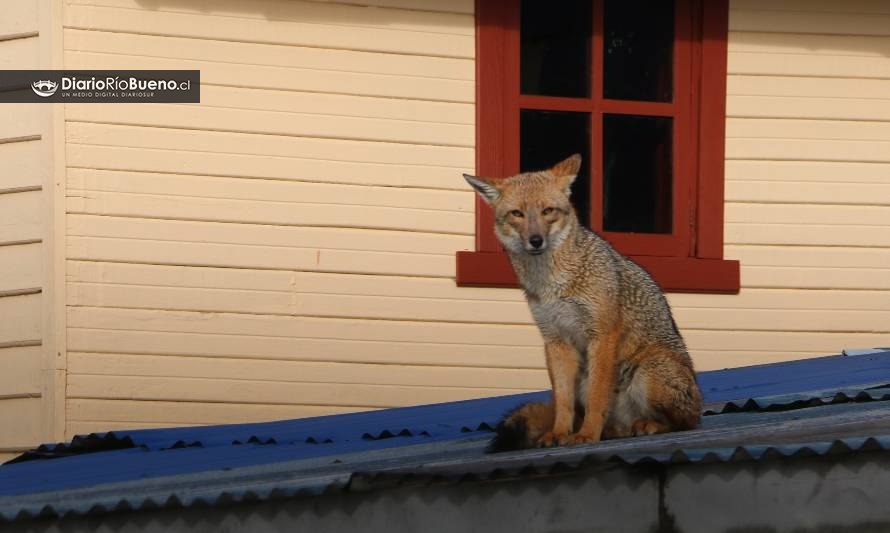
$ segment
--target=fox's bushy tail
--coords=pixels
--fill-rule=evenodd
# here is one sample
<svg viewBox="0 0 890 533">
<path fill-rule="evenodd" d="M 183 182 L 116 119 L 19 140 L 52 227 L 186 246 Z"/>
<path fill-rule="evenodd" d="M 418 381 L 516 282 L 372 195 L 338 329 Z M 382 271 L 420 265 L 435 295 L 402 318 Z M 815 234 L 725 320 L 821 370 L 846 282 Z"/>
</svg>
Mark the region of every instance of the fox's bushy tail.
<svg viewBox="0 0 890 533">
<path fill-rule="evenodd" d="M 554 409 L 552 403 L 532 402 L 520 406 L 508 413 L 495 429 L 495 436 L 487 446 L 487 453 L 493 453 L 537 447 L 538 439 L 553 428 L 554 418 Z"/>
</svg>

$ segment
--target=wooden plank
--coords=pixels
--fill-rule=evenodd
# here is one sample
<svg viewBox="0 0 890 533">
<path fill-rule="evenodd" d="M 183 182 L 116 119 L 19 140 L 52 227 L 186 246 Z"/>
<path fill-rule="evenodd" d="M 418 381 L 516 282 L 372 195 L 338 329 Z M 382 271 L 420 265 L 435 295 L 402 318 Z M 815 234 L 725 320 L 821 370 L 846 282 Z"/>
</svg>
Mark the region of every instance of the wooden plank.
<svg viewBox="0 0 890 533">
<path fill-rule="evenodd" d="M 173 219 L 289 226 L 314 226 L 424 232 L 469 235 L 473 233 L 474 213 L 433 210 L 354 205 L 311 203 L 284 199 L 277 201 L 259 201 L 217 198 L 189 197 L 127 193 L 112 193 L 85 191 L 82 196 L 72 195 L 68 197 L 68 212 L 109 216 Z"/>
<path fill-rule="evenodd" d="M 139 426 L 123 426 L 132 422 L 162 426 L 178 426 L 184 424 L 210 424 L 247 423 L 300 418 L 370 410 L 366 406 L 331 406 L 225 403 L 116 400 L 70 399 L 65 403 L 69 427 L 78 428 L 85 421 L 95 424 L 108 425 L 107 430 L 115 426 L 126 429 Z M 78 434 L 84 431 L 76 430 Z"/>
<path fill-rule="evenodd" d="M 122 69 L 167 70 L 172 69 L 201 70 L 201 84 L 207 84 L 266 89 L 316 92 L 451 102 L 473 102 L 473 81 L 347 72 L 299 68 L 216 62 L 178 58 L 163 58 L 90 52 L 68 51 L 64 55 L 66 65 L 70 63 L 72 69 L 85 70 L 104 68 L 111 69 Z"/>
<path fill-rule="evenodd" d="M 890 14 L 890 6 L 883 0 L 851 0 L 839 3 L 833 0 L 785 0 L 778 2 L 771 0 L 734 0 L 733 9 L 787 11 L 808 13 L 812 12 L 833 13 L 884 14 Z"/>
<path fill-rule="evenodd" d="M 201 106 L 288 112 L 295 113 L 308 113 L 402 120 L 414 120 L 424 122 L 459 124 L 473 124 L 475 120 L 474 107 L 472 103 L 412 100 L 408 106 L 402 99 L 328 93 L 319 93 L 220 86 L 204 84 L 201 88 Z"/>
<path fill-rule="evenodd" d="M 9 194 L 0 194 L 0 243 L 9 243 L 40 240 L 43 234 L 42 223 L 42 191 L 29 191 Z"/>
<path fill-rule="evenodd" d="M 744 245 L 726 245 L 725 250 L 727 257 L 740 260 L 744 265 L 769 266 L 833 267 L 886 268 L 890 263 L 890 249 L 883 248 L 851 247 L 832 246 L 826 247 L 798 246 Z"/>
<path fill-rule="evenodd" d="M 735 51 L 728 54 L 728 71 L 736 74 L 778 76 L 795 76 L 806 77 L 810 76 L 825 77 L 848 78 L 887 79 L 890 75 L 890 58 L 846 55 L 831 55 L 820 50 L 818 55 L 773 52 L 769 53 Z"/>
<path fill-rule="evenodd" d="M 472 169 L 471 157 L 460 166 L 460 161 L 466 154 L 447 154 L 446 159 L 454 162 L 453 166 L 436 164 L 436 151 L 441 150 L 465 150 L 446 147 L 426 147 L 422 150 L 412 150 L 410 145 L 392 145 L 403 147 L 408 157 L 413 152 L 425 152 L 433 161 L 418 166 L 408 163 L 400 163 L 396 157 L 392 163 L 359 162 L 292 157 L 174 151 L 132 148 L 94 146 L 68 143 L 67 163 L 69 167 L 149 172 L 295 180 L 304 181 L 460 190 L 468 190 L 461 174 Z M 379 143 L 367 143 L 344 141 L 341 148 L 372 151 Z M 315 144 L 315 139 L 299 139 L 298 144 Z"/>
<path fill-rule="evenodd" d="M 306 203 L 405 208 L 472 213 L 474 208 L 472 191 L 427 190 L 418 188 L 402 188 L 277 180 L 266 180 L 211 176 L 198 176 L 98 170 L 97 169 L 68 169 L 68 192 L 89 191 L 131 193 L 159 195 L 174 194 L 179 197 L 187 197 L 267 201 L 276 202 L 290 200 Z"/>
<path fill-rule="evenodd" d="M 189 14 L 142 10 L 138 16 L 128 16 L 128 10 L 100 7 L 71 5 L 64 10 L 64 25 L 69 28 L 188 37 L 229 41 L 239 41 L 353 50 L 463 58 L 474 58 L 474 38 L 470 35 L 429 34 L 420 32 L 362 27 L 348 27 L 277 20 L 236 18 L 203 14 Z"/>
<path fill-rule="evenodd" d="M 45 177 L 49 172 L 48 165 L 43 153 L 44 147 L 41 141 L 30 140 L 22 142 L 0 143 L 0 159 L 6 166 L 0 177 L 0 192 L 7 190 L 41 186 Z M 18 126 L 8 128 L 5 124 L 0 126 L 10 133 L 14 131 L 30 131 L 18 129 Z M 32 104 L 30 108 L 31 116 L 39 116 Z M 29 128 L 27 120 L 22 123 Z M 2 104 L 12 106 L 17 104 Z"/>
<path fill-rule="evenodd" d="M 452 280 L 419 277 L 373 276 L 327 273 L 271 271 L 133 264 L 69 261 L 67 265 L 68 281 L 75 282 L 124 284 L 130 285 L 254 290 L 259 291 L 290 291 L 295 293 L 342 294 L 439 299 L 483 300 L 525 303 L 524 299 L 519 290 L 511 289 L 456 287 Z"/>
<path fill-rule="evenodd" d="M 69 375 L 87 375 L 197 378 L 260 381 L 271 381 L 381 385 L 472 387 L 482 388 L 493 387 L 532 389 L 549 387 L 549 379 L 544 369 L 477 368 L 446 366 L 388 365 L 351 363 L 287 361 L 144 355 L 103 354 L 70 352 L 68 362 Z"/>
<path fill-rule="evenodd" d="M 701 353 L 714 350 L 735 352 L 754 351 L 766 353 L 797 352 L 804 356 L 839 354 L 843 349 L 853 347 L 866 348 L 887 345 L 887 335 L 883 333 L 796 332 L 736 331 L 702 330 L 685 330 L 684 336 L 691 349 Z"/>
<path fill-rule="evenodd" d="M 474 11 L 474 2 L 471 0 L 450 0 L 446 1 L 440 0 L 317 0 L 323 2 L 341 3 L 351 5 L 368 6 L 389 7 L 423 11 L 457 13 L 472 14 Z"/>
<path fill-rule="evenodd" d="M 461 168 L 472 152 L 471 148 L 461 147 L 403 144 L 357 139 L 351 140 L 254 134 L 256 133 L 185 130 L 102 125 L 73 124 L 68 127 L 68 142 L 76 144 L 117 146 L 124 148 L 138 148 L 200 152 L 188 156 L 199 157 L 208 152 L 223 154 L 240 154 L 372 163 L 450 166 Z M 91 112 L 80 104 L 71 104 L 66 107 L 68 120 L 90 119 Z M 126 116 L 133 108 L 121 103 L 120 116 Z M 171 106 L 182 109 L 181 113 L 188 113 L 182 106 Z M 139 104 L 151 108 L 152 104 Z M 301 164 L 295 161 L 294 166 Z"/>
<path fill-rule="evenodd" d="M 333 49 L 185 38 L 164 36 L 65 29 L 64 36 L 66 50 L 192 60 L 250 65 L 258 65 L 395 76 L 422 77 L 472 81 L 474 77 L 474 68 L 472 59 L 461 59 Z M 298 1 L 288 4 L 299 5 Z M 202 86 L 202 104 L 204 99 Z"/>
<path fill-rule="evenodd" d="M 0 70 L 21 70 L 36 69 L 40 63 L 40 50 L 37 36 L 8 40 L 0 40 Z"/>
<path fill-rule="evenodd" d="M 862 98 L 802 98 L 794 96 L 756 96 L 734 95 L 727 98 L 727 116 L 734 117 L 800 118 L 807 119 L 886 121 L 890 119 L 890 99 L 881 100 Z"/>
<path fill-rule="evenodd" d="M 886 36 L 890 35 L 890 14 L 860 13 L 849 12 L 833 13 L 814 12 L 809 10 L 803 12 L 747 9 L 733 8 L 730 12 L 729 25 L 730 31 L 745 31 L 787 33 L 800 33 L 838 35 L 867 35 Z"/>
<path fill-rule="evenodd" d="M 881 37 L 854 35 L 836 35 L 754 32 L 730 32 L 728 39 L 728 48 L 730 53 L 738 52 L 768 54 L 794 54 L 818 56 L 839 56 L 884 58 L 890 54 L 890 43 L 885 39 Z"/>
<path fill-rule="evenodd" d="M 43 268 L 42 243 L 33 243 L 31 244 L 0 246 L 0 293 L 25 289 L 40 288 L 43 282 L 42 276 Z"/>
<path fill-rule="evenodd" d="M 0 448 L 0 465 L 20 455 L 29 449 L 28 447 L 12 447 L 8 448 Z"/>
<path fill-rule="evenodd" d="M 841 205 L 849 204 L 858 205 L 887 205 L 890 198 L 890 184 L 854 183 L 843 183 L 841 179 L 836 183 L 823 182 L 818 184 L 792 181 L 726 180 L 726 197 L 728 202 L 745 202 L 756 203 L 760 202 L 805 204 L 809 203 Z"/>
<path fill-rule="evenodd" d="M 819 97 L 835 99 L 833 104 L 843 109 L 846 99 L 869 99 L 886 100 L 890 90 L 890 80 L 870 79 L 856 79 L 821 77 L 765 76 L 751 76 L 731 73 L 726 82 L 730 101 L 738 96 L 774 96 L 795 97 L 799 100 L 803 97 Z"/>
<path fill-rule="evenodd" d="M 727 138 L 792 139 L 798 140 L 805 139 L 856 141 L 890 141 L 890 122 L 801 120 L 797 119 L 741 118 L 731 118 L 726 121 Z"/>
<path fill-rule="evenodd" d="M 427 323 L 413 322 L 415 337 L 407 341 L 385 341 L 351 340 L 342 334 L 334 339 L 204 334 L 101 330 L 68 328 L 68 351 L 197 356 L 246 359 L 265 359 L 393 364 L 522 368 L 543 368 L 544 362 L 540 346 L 455 344 L 453 339 L 448 343 L 431 343 L 420 340 Z M 388 324 L 376 324 L 378 335 L 390 334 Z M 490 339 L 501 339 L 489 330 Z M 302 335 L 320 335 L 323 333 L 305 332 Z M 327 325 L 349 323 L 331 321 Z M 295 322 L 305 327 L 309 322 Z M 396 331 L 406 329 L 404 324 Z M 464 331 L 474 329 L 468 326 Z M 452 328 L 459 331 L 463 328 Z"/>
<path fill-rule="evenodd" d="M 41 373 L 43 350 L 42 346 L 30 346 L 26 347 L 13 347 L 0 349 L 0 366 L 4 369 L 0 376 L 0 402 L 4 401 L 3 397 L 18 396 L 40 397 L 42 393 L 42 378 Z"/>
<path fill-rule="evenodd" d="M 133 421 L 84 421 L 76 420 L 66 421 L 65 432 L 65 438 L 59 440 L 70 440 L 78 435 L 88 435 L 94 433 L 105 433 L 111 431 L 128 431 L 142 429 L 158 429 L 174 427 L 190 427 L 200 425 L 187 423 L 176 424 L 169 422 L 156 423 Z"/>
<path fill-rule="evenodd" d="M 44 114 L 40 112 L 40 108 L 28 104 L 20 103 L 4 103 L 4 112 L 5 120 L 0 121 L 0 148 L 7 141 L 11 139 L 32 138 L 40 135 L 43 129 Z M 3 188 L 4 177 L 0 182 L 0 188 Z"/>
<path fill-rule="evenodd" d="M 890 184 L 890 165 L 875 163 L 800 161 L 769 161 L 730 160 L 726 161 L 726 180 L 736 182 L 733 187 L 756 187 L 760 192 L 755 197 L 762 201 L 768 197 L 764 188 L 772 187 L 775 182 L 786 194 L 777 194 L 778 199 L 769 201 L 779 201 L 796 202 L 787 195 L 792 186 L 806 190 L 811 187 L 808 183 L 802 186 L 799 182 L 827 183 L 841 185 L 845 188 L 853 184 Z M 749 198 L 749 196 L 732 197 L 733 200 Z M 842 189 L 838 185 L 833 192 L 838 192 Z M 751 182 L 773 182 L 756 184 Z M 857 192 L 868 193 L 868 189 Z"/>
<path fill-rule="evenodd" d="M 37 341 L 41 340 L 42 322 L 42 309 L 41 304 L 42 294 L 26 294 L 24 295 L 0 297 L 0 317 L 4 317 L 0 322 L 0 346 L 27 341 Z"/>
<path fill-rule="evenodd" d="M 843 226 L 810 224 L 805 225 L 797 224 L 753 224 L 727 223 L 725 227 L 725 236 L 727 244 L 758 244 L 824 246 L 845 246 L 886 247 L 890 246 L 890 233 L 885 226 L 863 226 L 847 227 Z"/>
<path fill-rule="evenodd" d="M 0 448 L 28 449 L 39 445 L 43 439 L 41 428 L 43 415 L 42 408 L 42 400 L 38 398 L 18 398 L 0 400 Z"/>
<path fill-rule="evenodd" d="M 807 224 L 756 224 L 726 223 L 725 228 L 725 236 L 727 244 L 754 244 L 828 246 L 845 246 L 886 247 L 890 246 L 890 231 L 884 226 L 846 226 Z"/>
<path fill-rule="evenodd" d="M 473 18 L 462 12 L 417 12 L 413 4 L 401 5 L 409 9 L 391 9 L 376 2 L 376 9 L 369 8 L 375 2 L 364 2 L 360 5 L 350 5 L 342 3 L 322 3 L 310 1 L 253 0 L 248 6 L 237 0 L 215 0 L 212 6 L 181 4 L 167 4 L 154 7 L 159 11 L 170 13 L 183 13 L 197 15 L 209 15 L 259 20 L 277 20 L 352 27 L 394 29 L 439 34 L 473 35 Z M 146 9 L 145 4 L 135 0 L 71 0 L 70 5 L 100 6 L 124 9 Z"/>
<path fill-rule="evenodd" d="M 373 320 L 220 313 L 208 313 L 162 310 L 88 307 L 69 307 L 67 311 L 68 324 L 72 328 L 96 330 L 126 330 L 206 334 L 210 337 L 222 335 L 239 335 L 247 337 L 273 337 L 330 339 L 357 341 L 403 343 L 399 351 L 404 351 L 406 343 L 447 344 L 459 341 L 459 345 L 481 345 L 519 348 L 520 352 L 530 347 L 542 354 L 539 362 L 528 368 L 540 368 L 543 363 L 542 340 L 535 326 L 494 324 L 399 321 L 377 321 Z M 466 363 L 445 359 L 435 364 L 459 366 Z M 481 361 L 470 366 L 486 366 Z M 375 362 L 361 359 L 355 362 Z M 411 362 L 410 358 L 398 360 Z M 410 364 L 420 364 L 418 360 Z"/>
<path fill-rule="evenodd" d="M 882 291 L 842 290 L 838 289 L 818 290 L 787 289 L 781 288 L 743 288 L 738 295 L 727 296 L 723 295 L 674 293 L 666 295 L 673 308 L 740 310 L 814 310 L 835 311 L 839 310 L 860 311 L 890 311 L 890 300 Z"/>
<path fill-rule="evenodd" d="M 446 255 L 472 247 L 472 236 L 397 231 L 341 228 L 284 226 L 150 219 L 138 219 L 104 216 L 69 214 L 67 219 L 69 235 L 75 236 L 176 241 L 323 249 L 365 250 L 370 251 Z"/>
<path fill-rule="evenodd" d="M 36 33 L 39 27 L 38 22 L 38 7 L 39 5 L 37 0 L 20 0 L 15 2 L 11 2 L 4 6 L 4 15 L 0 20 L 0 39 Z"/>
<path fill-rule="evenodd" d="M 228 245 L 186 242 L 139 241 L 131 239 L 118 239 L 72 236 L 67 239 L 67 255 L 68 259 L 97 261 L 142 263 L 235 268 L 292 270 L 369 274 L 439 277 L 454 278 L 454 258 L 452 254 L 445 255 L 302 248 L 288 248 L 264 246 Z"/>
<path fill-rule="evenodd" d="M 790 361 L 835 354 L 822 351 L 816 352 L 790 352 L 765 350 L 725 351 L 708 350 L 704 351 L 695 351 L 690 354 L 693 360 L 696 371 L 721 370 L 722 369 Z"/>
<path fill-rule="evenodd" d="M 525 389 L 493 388 L 397 386 L 267 381 L 227 380 L 114 376 L 99 376 L 73 375 L 68 378 L 68 398 L 78 398 L 176 401 L 203 401 L 243 403 L 262 403 L 332 405 L 366 405 L 372 407 L 390 407 L 452 401 L 525 392 Z"/>
<path fill-rule="evenodd" d="M 391 165 L 445 166 L 462 169 L 472 162 L 472 149 L 460 147 L 403 144 L 357 140 L 327 139 L 232 132 L 203 132 L 117 126 L 94 127 L 88 130 L 94 134 L 86 138 L 87 144 L 112 143 L 122 148 L 149 148 L 201 152 L 222 152 L 212 156 L 219 158 L 226 153 L 288 157 L 298 177 L 300 165 L 311 165 L 313 161 L 302 162 L 294 159 L 325 160 L 313 162 L 333 166 L 335 162 L 376 163 Z M 75 121 L 90 110 L 84 108 L 84 104 L 70 104 L 65 107 L 68 121 Z M 120 104 L 120 113 L 128 113 L 127 109 L 135 109 L 129 104 Z M 187 154 L 191 157 L 198 157 L 204 154 Z M 100 137 L 95 136 L 101 131 L 107 133 Z M 226 145 L 226 150 L 220 150 L 219 145 Z M 318 172 L 316 176 L 325 176 L 325 172 Z M 126 139 L 126 143 L 119 142 L 121 137 Z M 176 156 L 166 151 L 167 157 Z M 137 104 L 142 107 L 153 104 Z M 326 181 L 321 178 L 310 181 Z M 69 139 L 72 144 L 76 139 Z"/>
<path fill-rule="evenodd" d="M 310 292 L 264 291 L 124 285 L 70 282 L 68 286 L 68 305 L 217 312 L 290 315 L 341 318 L 371 318 L 375 319 L 522 324 L 532 323 L 526 303 L 477 300 L 470 302 L 460 299 L 441 299 L 431 300 L 427 298 L 329 294 L 319 294 Z"/>
<path fill-rule="evenodd" d="M 274 111 L 265 111 L 171 104 L 143 104 L 139 107 L 124 107 L 114 114 L 86 104 L 75 104 L 67 111 L 68 119 L 124 125 L 151 126 L 155 128 L 183 128 L 179 131 L 168 132 L 173 138 L 159 137 L 158 132 L 140 128 L 69 124 L 67 134 L 68 142 L 138 147 L 170 148 L 177 146 L 174 137 L 195 138 L 195 130 L 259 133 L 267 135 L 276 135 L 400 143 L 419 145 L 472 147 L 474 140 L 473 126 L 469 125 L 328 115 Z M 226 144 L 244 136 L 232 135 L 215 135 L 216 142 L 212 144 L 206 142 L 209 136 L 188 143 L 180 149 L 194 149 L 189 146 L 203 142 L 209 151 L 242 153 L 243 148 L 250 150 L 252 146 L 242 147 L 239 143 Z"/>
<path fill-rule="evenodd" d="M 813 310 L 713 308 L 679 308 L 674 309 L 675 319 L 682 332 L 690 329 L 701 330 L 803 331 L 840 332 L 869 332 L 882 333 L 890 337 L 890 311 L 830 310 Z M 886 299 L 889 294 L 883 294 Z"/>
<path fill-rule="evenodd" d="M 811 289 L 843 289 L 886 290 L 890 289 L 890 269 L 835 268 L 777 267 L 747 266 L 742 265 L 741 274 L 742 286 L 749 287 L 773 287 Z"/>
<path fill-rule="evenodd" d="M 747 202 L 731 202 L 726 204 L 726 223 L 747 223 L 794 224 L 816 224 L 846 226 L 885 226 L 890 225 L 890 200 L 887 205 L 878 206 L 872 205 L 843 206 L 822 204 L 766 204 Z"/>
<path fill-rule="evenodd" d="M 871 162 L 884 163 L 890 162 L 890 141 L 873 141 L 834 139 L 830 140 L 812 139 L 769 138 L 765 139 L 755 138 L 735 138 L 726 140 L 726 157 L 732 159 L 798 160 Z"/>
</svg>

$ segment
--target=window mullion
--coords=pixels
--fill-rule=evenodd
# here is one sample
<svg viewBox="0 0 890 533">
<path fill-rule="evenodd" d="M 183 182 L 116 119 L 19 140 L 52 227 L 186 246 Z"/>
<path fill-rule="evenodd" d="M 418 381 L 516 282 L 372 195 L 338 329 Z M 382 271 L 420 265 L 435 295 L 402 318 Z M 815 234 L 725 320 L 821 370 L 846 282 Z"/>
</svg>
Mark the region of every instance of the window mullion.
<svg viewBox="0 0 890 533">
<path fill-rule="evenodd" d="M 591 97 L 592 109 L 590 115 L 591 124 L 590 129 L 590 156 L 591 160 L 590 171 L 590 228 L 595 231 L 601 231 L 603 224 L 603 141 L 602 137 L 603 127 L 603 75 L 604 25 L 603 21 L 604 11 L 604 0 L 593 0 L 594 4 L 593 8 L 591 66 Z"/>
</svg>

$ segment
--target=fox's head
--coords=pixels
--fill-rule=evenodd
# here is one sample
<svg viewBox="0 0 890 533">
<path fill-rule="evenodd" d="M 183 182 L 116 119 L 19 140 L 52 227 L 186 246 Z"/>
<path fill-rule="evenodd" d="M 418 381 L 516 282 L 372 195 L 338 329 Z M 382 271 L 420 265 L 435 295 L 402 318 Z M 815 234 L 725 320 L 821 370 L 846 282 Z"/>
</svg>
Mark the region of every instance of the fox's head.
<svg viewBox="0 0 890 533">
<path fill-rule="evenodd" d="M 582 156 L 575 154 L 546 170 L 524 173 L 499 180 L 468 175 L 464 175 L 466 180 L 493 209 L 495 220 L 495 232 L 505 248 L 514 253 L 542 254 L 557 247 L 578 222 L 570 200 L 570 190 L 580 168 Z"/>
</svg>

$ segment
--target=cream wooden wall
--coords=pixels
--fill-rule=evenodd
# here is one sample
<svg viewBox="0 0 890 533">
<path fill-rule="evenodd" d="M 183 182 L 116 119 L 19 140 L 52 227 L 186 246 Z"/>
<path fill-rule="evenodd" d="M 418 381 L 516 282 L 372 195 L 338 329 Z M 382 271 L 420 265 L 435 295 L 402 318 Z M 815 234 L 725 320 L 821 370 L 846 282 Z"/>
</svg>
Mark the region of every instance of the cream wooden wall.
<svg viewBox="0 0 890 533">
<path fill-rule="evenodd" d="M 741 259 L 743 293 L 735 297 L 677 295 L 672 300 L 701 369 L 840 352 L 843 348 L 890 346 L 890 3 L 877 0 L 731 0 L 728 70 L 725 256 Z"/>
<path fill-rule="evenodd" d="M 292 0 L 64 0 L 64 61 L 67 68 L 193 68 L 202 70 L 202 104 L 68 105 L 65 110 L 67 145 L 67 434 L 135 425 L 145 427 L 285 418 L 536 390 L 548 387 L 539 337 L 517 290 L 455 288 L 453 252 L 473 247 L 473 196 L 459 175 L 474 166 L 474 48 L 472 0 L 377 0 L 374 6 Z M 726 256 L 743 260 L 741 296 L 672 295 L 677 315 L 700 370 L 839 352 L 840 348 L 890 345 L 890 151 L 890 73 L 890 4 L 874 2 L 733 1 L 729 91 Z"/>
<path fill-rule="evenodd" d="M 55 186 L 55 150 L 58 145 L 54 135 L 56 112 L 50 105 L 0 104 L 0 462 L 39 443 L 62 437 L 62 420 L 55 402 L 60 402 L 64 375 L 56 355 L 58 340 L 54 302 L 57 296 L 55 275 L 62 260 L 61 254 L 53 255 L 59 240 L 56 236 L 56 193 L 62 189 Z M 23 0 L 4 4 L 0 24 L 0 69 L 52 69 L 54 40 L 52 35 L 53 11 L 49 3 L 36 0 Z"/>
<path fill-rule="evenodd" d="M 381 1 L 374 8 L 328 2 L 215 0 L 68 0 L 65 11 L 65 62 L 69 68 L 194 68 L 202 70 L 201 105 L 68 105 L 68 433 L 113 427 L 227 422 L 291 417 L 509 393 L 544 386 L 536 334 L 515 291 L 462 290 L 454 286 L 454 251 L 473 247 L 473 198 L 460 175 L 474 166 L 474 26 L 471 0 Z"/>
</svg>

